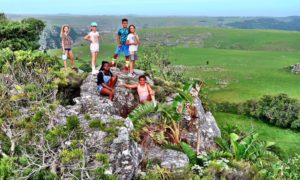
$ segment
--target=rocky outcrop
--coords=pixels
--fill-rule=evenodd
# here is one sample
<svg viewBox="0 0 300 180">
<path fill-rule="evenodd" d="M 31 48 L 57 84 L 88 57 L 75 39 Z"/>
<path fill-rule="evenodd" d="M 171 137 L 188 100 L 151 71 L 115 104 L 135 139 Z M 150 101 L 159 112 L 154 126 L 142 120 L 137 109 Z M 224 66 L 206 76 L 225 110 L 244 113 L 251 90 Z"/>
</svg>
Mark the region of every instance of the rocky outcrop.
<svg viewBox="0 0 300 180">
<path fill-rule="evenodd" d="M 135 98 L 132 91 L 121 87 L 117 83 L 116 90 L 116 95 L 113 103 L 108 100 L 107 97 L 99 96 L 96 91 L 96 76 L 90 74 L 83 82 L 80 89 L 80 96 L 74 99 L 76 105 L 59 106 L 56 110 L 52 119 L 53 123 L 49 126 L 65 125 L 67 117 L 75 114 L 80 120 L 81 126 L 89 135 L 87 146 L 88 150 L 89 150 L 97 144 L 98 149 L 92 149 L 98 153 L 108 153 L 111 166 L 111 172 L 119 178 L 117 179 L 130 179 L 134 178 L 136 173 L 139 168 L 139 165 L 143 157 L 143 153 L 136 142 L 130 140 L 129 136 L 130 132 L 133 128 L 131 121 L 123 118 L 137 105 L 136 102 L 138 102 Z M 124 125 L 120 127 L 116 127 L 118 130 L 117 137 L 112 140 L 112 142 L 107 143 L 104 138 L 108 136 L 106 132 L 90 128 L 88 124 L 90 122 L 85 117 L 85 115 L 89 115 L 90 119 L 97 119 L 104 124 L 110 123 L 112 121 L 124 121 Z M 119 75 L 119 79 L 118 83 L 122 83 L 126 80 L 124 75 L 117 69 L 115 69 L 114 73 Z"/>
<path fill-rule="evenodd" d="M 202 103 L 199 97 L 195 97 L 194 100 L 194 115 L 186 114 L 183 119 L 182 124 L 183 129 L 181 137 L 183 141 L 185 141 L 189 144 L 194 148 L 195 148 L 198 153 L 203 152 L 217 148 L 215 143 L 214 140 L 216 137 L 220 137 L 221 135 L 220 129 L 218 127 L 214 117 L 211 112 L 205 112 L 204 107 L 203 109 Z"/>
<path fill-rule="evenodd" d="M 135 91 L 120 86 L 120 84 L 127 83 L 137 83 L 137 78 L 130 78 L 118 69 L 112 69 L 113 74 L 117 74 L 119 78 L 115 88 L 116 92 L 114 101 L 110 102 L 107 97 L 99 96 L 96 91 L 96 76 L 89 74 L 80 87 L 80 97 L 74 98 L 75 105 L 59 106 L 56 110 L 52 119 L 52 123 L 48 126 L 64 125 L 68 116 L 75 115 L 79 117 L 82 127 L 89 135 L 87 146 L 96 153 L 101 153 L 106 152 L 109 156 L 110 168 L 107 172 L 115 175 L 120 179 L 133 179 L 140 171 L 141 160 L 158 162 L 162 168 L 167 168 L 174 172 L 179 172 L 189 165 L 189 158 L 183 153 L 178 151 L 167 149 L 162 149 L 156 146 L 152 146 L 147 150 L 143 152 L 137 143 L 130 139 L 130 133 L 133 129 L 133 125 L 131 121 L 127 116 L 137 105 L 138 99 Z M 182 121 L 182 140 L 188 143 L 199 152 L 206 151 L 215 148 L 214 138 L 220 136 L 220 131 L 212 114 L 204 111 L 201 101 L 196 95 L 194 105 L 195 112 L 193 116 L 187 112 Z M 108 143 L 104 140 L 109 134 L 98 129 L 89 128 L 89 120 L 84 117 L 88 114 L 91 119 L 97 119 L 104 124 L 108 124 L 114 121 L 120 121 L 124 122 L 122 126 L 117 127 L 117 136 Z M 171 101 L 175 96 L 170 96 L 167 101 Z M 144 71 L 136 71 L 141 75 Z M 89 163 L 96 163 L 93 160 Z M 149 78 L 149 83 L 153 83 Z M 97 149 L 93 148 L 97 145 Z"/>
<path fill-rule="evenodd" d="M 298 63 L 289 67 L 290 71 L 296 74 L 300 74 L 300 63 Z"/>
</svg>

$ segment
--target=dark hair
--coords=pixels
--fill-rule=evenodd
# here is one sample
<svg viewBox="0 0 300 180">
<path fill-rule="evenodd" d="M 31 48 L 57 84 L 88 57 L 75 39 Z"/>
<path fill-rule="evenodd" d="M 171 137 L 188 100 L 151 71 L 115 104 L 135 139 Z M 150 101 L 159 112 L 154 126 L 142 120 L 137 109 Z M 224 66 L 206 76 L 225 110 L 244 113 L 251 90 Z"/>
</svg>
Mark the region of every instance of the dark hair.
<svg viewBox="0 0 300 180">
<path fill-rule="evenodd" d="M 102 61 L 102 64 L 100 70 L 101 71 L 105 70 L 103 68 L 105 64 L 109 64 L 110 63 L 106 61 Z"/>
<path fill-rule="evenodd" d="M 144 78 L 146 81 L 146 76 L 144 75 L 140 75 L 138 79 L 140 80 L 140 79 Z"/>
<path fill-rule="evenodd" d="M 123 20 L 122 18 L 122 24 L 124 22 L 128 22 L 128 19 L 124 18 Z"/>
<path fill-rule="evenodd" d="M 134 29 L 136 29 L 135 26 L 133 25 L 131 25 L 128 27 L 129 33 L 131 33 L 130 30 L 131 27 L 134 27 Z"/>
</svg>

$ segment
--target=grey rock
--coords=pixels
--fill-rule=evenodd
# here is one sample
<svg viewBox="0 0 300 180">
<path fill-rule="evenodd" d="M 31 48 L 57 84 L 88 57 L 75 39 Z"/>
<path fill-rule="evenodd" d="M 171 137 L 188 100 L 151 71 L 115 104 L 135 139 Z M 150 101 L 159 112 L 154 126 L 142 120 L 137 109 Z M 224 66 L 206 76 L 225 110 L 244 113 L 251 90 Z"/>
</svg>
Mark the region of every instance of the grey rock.
<svg viewBox="0 0 300 180">
<path fill-rule="evenodd" d="M 110 102 L 107 97 L 98 95 L 96 91 L 97 86 L 96 81 L 96 75 L 89 74 L 80 87 L 80 97 L 73 98 L 76 105 L 60 106 L 56 109 L 52 118 L 53 124 L 50 126 L 64 125 L 68 116 L 75 115 L 80 119 L 81 125 L 88 137 L 85 142 L 87 146 L 88 163 L 87 166 L 97 165 L 101 168 L 101 164 L 92 158 L 92 154 L 108 152 L 109 156 L 111 167 L 107 172 L 112 172 L 119 179 L 133 179 L 138 171 L 140 171 L 139 166 L 144 154 L 136 142 L 130 140 L 130 133 L 133 129 L 133 125 L 129 118 L 125 119 L 124 118 L 131 110 L 137 106 L 138 101 L 132 91 L 120 86 L 120 83 L 117 83 L 116 88 L 116 93 L 114 101 Z M 88 120 L 84 119 L 84 118 L 87 113 L 91 119 L 97 119 L 105 124 L 111 121 L 121 120 L 125 122 L 122 127 L 118 127 L 118 136 L 110 142 L 105 142 L 106 133 L 98 130 L 99 129 L 93 129 L 88 126 Z M 114 73 L 118 72 L 119 78 L 120 81 L 127 81 L 127 76 L 125 76 L 117 69 L 115 69 Z"/>
<path fill-rule="evenodd" d="M 300 74 L 300 63 L 298 63 L 296 64 L 289 67 L 291 68 L 289 68 L 291 72 L 295 73 L 296 74 Z"/>
<path fill-rule="evenodd" d="M 191 118 L 189 115 L 185 115 L 185 116 L 182 123 L 183 129 L 181 136 L 182 140 L 187 142 L 189 144 L 194 148 L 195 148 L 197 152 L 205 152 L 216 148 L 216 144 L 215 144 L 214 140 L 216 137 L 220 137 L 221 135 L 220 129 L 218 127 L 214 117 L 211 113 L 212 112 L 205 112 L 201 101 L 199 97 L 195 97 L 194 101 L 195 113 L 195 117 Z"/>
<path fill-rule="evenodd" d="M 170 170 L 174 172 L 179 171 L 181 171 L 189 165 L 189 160 L 186 154 L 185 154 L 181 152 L 169 149 L 162 149 L 156 146 L 154 147 L 152 147 L 147 151 L 146 160 L 151 162 L 155 162 L 160 164 L 162 168 L 165 168 Z"/>
</svg>

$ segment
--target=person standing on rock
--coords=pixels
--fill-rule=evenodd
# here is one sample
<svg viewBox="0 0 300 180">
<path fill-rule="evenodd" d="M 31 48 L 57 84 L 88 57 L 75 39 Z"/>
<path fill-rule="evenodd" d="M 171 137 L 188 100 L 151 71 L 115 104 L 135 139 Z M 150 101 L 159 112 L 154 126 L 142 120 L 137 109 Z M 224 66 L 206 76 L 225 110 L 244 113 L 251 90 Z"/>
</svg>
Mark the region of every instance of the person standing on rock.
<svg viewBox="0 0 300 180">
<path fill-rule="evenodd" d="M 117 77 L 117 76 L 112 74 L 110 70 L 109 64 L 107 61 L 103 61 L 102 64 L 102 65 L 97 76 L 97 92 L 100 94 L 104 95 L 108 95 L 110 100 L 112 101 L 114 96 L 115 92 L 114 88 L 118 78 Z"/>
<path fill-rule="evenodd" d="M 125 67 L 123 69 L 124 72 L 128 72 L 129 60 L 129 47 L 126 43 L 127 37 L 129 33 L 128 28 L 128 20 L 126 19 L 122 19 L 122 27 L 118 32 L 118 37 L 117 39 L 118 43 L 118 47 L 117 47 L 114 55 L 110 64 L 111 66 L 115 66 L 115 63 L 118 56 L 122 53 L 124 53 L 125 57 Z"/>
<path fill-rule="evenodd" d="M 74 69 L 74 56 L 72 50 L 72 40 L 69 34 L 70 32 L 70 26 L 68 25 L 63 25 L 61 29 L 60 38 L 61 36 L 61 42 L 63 53 L 64 67 L 66 71 L 67 69 L 67 60 L 68 56 L 70 58 L 71 68 Z"/>
<path fill-rule="evenodd" d="M 126 44 L 129 45 L 130 59 L 130 63 L 129 76 L 134 77 L 135 75 L 133 71 L 134 67 L 134 64 L 137 59 L 137 55 L 138 45 L 140 44 L 140 40 L 136 32 L 135 27 L 134 25 L 130 25 L 129 28 L 129 36 L 128 34 Z"/>
<path fill-rule="evenodd" d="M 156 105 L 155 96 L 155 92 L 151 89 L 150 85 L 146 82 L 146 77 L 145 75 L 141 75 L 140 77 L 139 75 L 139 82 L 140 83 L 131 85 L 127 84 L 124 84 L 125 87 L 131 89 L 136 88 L 139 96 L 140 103 L 150 102 L 154 102 Z"/>
<path fill-rule="evenodd" d="M 99 52 L 99 44 L 100 36 L 98 31 L 97 30 L 97 24 L 96 22 L 92 22 L 91 25 L 91 29 L 88 35 L 85 36 L 84 39 L 90 42 L 90 49 L 92 58 L 91 61 L 92 70 L 92 74 L 97 74 L 96 65 L 96 60 L 98 56 Z"/>
</svg>

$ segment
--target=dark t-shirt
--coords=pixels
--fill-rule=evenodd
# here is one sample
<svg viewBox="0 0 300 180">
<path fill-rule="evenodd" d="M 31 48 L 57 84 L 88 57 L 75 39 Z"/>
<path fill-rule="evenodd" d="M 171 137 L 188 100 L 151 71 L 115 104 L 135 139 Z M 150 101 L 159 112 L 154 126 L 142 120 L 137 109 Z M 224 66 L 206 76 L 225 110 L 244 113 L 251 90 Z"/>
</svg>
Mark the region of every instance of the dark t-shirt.
<svg viewBox="0 0 300 180">
<path fill-rule="evenodd" d="M 105 71 L 99 71 L 98 75 L 97 76 L 97 85 L 102 85 L 100 84 L 104 83 L 104 78 L 103 74 L 104 74 L 107 76 L 111 76 L 112 78 L 112 73 L 110 71 L 106 74 L 103 72 Z"/>
</svg>

